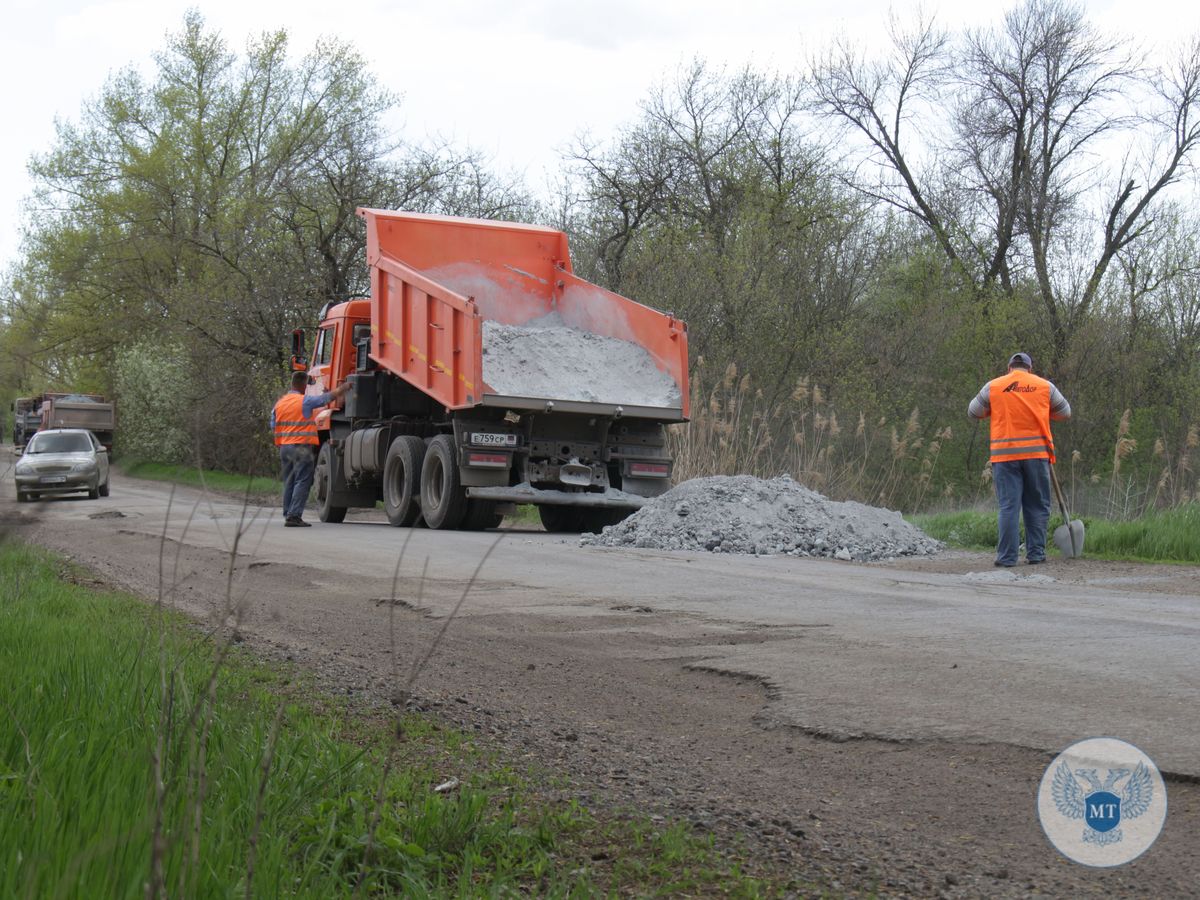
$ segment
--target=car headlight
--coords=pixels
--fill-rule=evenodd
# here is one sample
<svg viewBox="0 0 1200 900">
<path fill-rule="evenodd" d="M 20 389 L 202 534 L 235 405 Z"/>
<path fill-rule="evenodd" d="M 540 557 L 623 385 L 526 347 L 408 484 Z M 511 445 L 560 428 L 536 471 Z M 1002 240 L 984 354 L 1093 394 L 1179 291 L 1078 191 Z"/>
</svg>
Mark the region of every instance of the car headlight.
<svg viewBox="0 0 1200 900">
<path fill-rule="evenodd" d="M 95 470 L 95 463 L 91 461 L 83 461 L 77 463 L 72 466 L 72 472 L 89 472 Z"/>
<path fill-rule="evenodd" d="M 18 463 L 15 468 L 15 473 L 22 476 L 35 474 L 35 469 L 32 465 L 25 463 Z"/>
</svg>

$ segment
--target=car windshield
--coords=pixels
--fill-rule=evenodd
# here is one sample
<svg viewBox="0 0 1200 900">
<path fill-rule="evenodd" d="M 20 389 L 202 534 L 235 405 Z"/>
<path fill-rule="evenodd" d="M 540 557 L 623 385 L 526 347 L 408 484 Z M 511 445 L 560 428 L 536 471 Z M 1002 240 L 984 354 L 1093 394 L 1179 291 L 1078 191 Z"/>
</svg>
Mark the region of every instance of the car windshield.
<svg viewBox="0 0 1200 900">
<path fill-rule="evenodd" d="M 88 452 L 93 449 L 91 442 L 86 434 L 72 433 L 60 433 L 58 434 L 40 434 L 33 437 L 30 442 L 27 452 L 31 454 L 46 453 L 79 453 Z"/>
</svg>

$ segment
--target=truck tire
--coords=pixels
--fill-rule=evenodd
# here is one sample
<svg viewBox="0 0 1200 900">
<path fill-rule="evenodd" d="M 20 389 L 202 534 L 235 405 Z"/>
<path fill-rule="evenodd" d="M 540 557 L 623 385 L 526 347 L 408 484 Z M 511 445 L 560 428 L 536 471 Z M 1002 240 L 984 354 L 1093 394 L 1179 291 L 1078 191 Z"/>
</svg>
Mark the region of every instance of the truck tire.
<svg viewBox="0 0 1200 900">
<path fill-rule="evenodd" d="M 18 502 L 30 502 L 32 498 L 30 494 L 26 492 L 18 490 L 16 493 L 16 497 Z"/>
<path fill-rule="evenodd" d="M 399 527 L 412 527 L 421 516 L 421 475 L 426 448 L 423 440 L 419 437 L 404 435 L 394 439 L 388 449 L 383 466 L 382 490 L 384 509 L 390 524 Z"/>
<path fill-rule="evenodd" d="M 553 533 L 578 532 L 582 529 L 582 515 L 584 511 L 574 507 L 551 505 L 542 505 L 537 507 L 540 519 L 545 531 Z"/>
<path fill-rule="evenodd" d="M 110 494 L 110 483 L 107 478 L 104 483 L 100 485 L 99 489 L 99 493 L 100 497 L 108 497 Z"/>
<path fill-rule="evenodd" d="M 347 507 L 333 505 L 332 500 L 334 466 L 338 463 L 332 445 L 327 442 L 320 447 L 317 459 L 314 479 L 316 488 L 318 512 L 318 518 L 324 523 L 338 524 L 343 522 L 347 511 Z"/>
<path fill-rule="evenodd" d="M 465 490 L 461 484 L 456 448 L 452 435 L 441 434 L 433 438 L 426 451 L 420 475 L 422 513 L 427 525 L 432 529 L 455 529 L 462 523 L 467 510 L 467 499 Z"/>
<path fill-rule="evenodd" d="M 617 509 L 600 508 L 596 509 L 586 509 L 580 510 L 579 523 L 581 532 L 598 534 L 607 526 L 616 524 L 628 517 L 635 510 L 627 509 Z"/>
<path fill-rule="evenodd" d="M 475 531 L 498 527 L 503 522 L 503 516 L 496 511 L 496 503 L 492 501 L 469 499 L 467 509 L 461 528 L 470 531 Z"/>
</svg>

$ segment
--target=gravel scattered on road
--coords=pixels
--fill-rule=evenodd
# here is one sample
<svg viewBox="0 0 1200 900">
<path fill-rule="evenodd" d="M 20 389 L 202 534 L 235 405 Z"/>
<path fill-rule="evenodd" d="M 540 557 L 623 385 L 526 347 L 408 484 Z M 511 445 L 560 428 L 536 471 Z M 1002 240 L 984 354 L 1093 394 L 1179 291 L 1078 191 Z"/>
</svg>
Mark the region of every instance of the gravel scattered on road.
<svg viewBox="0 0 1200 900">
<path fill-rule="evenodd" d="M 850 501 L 833 501 L 784 475 L 766 480 L 746 475 L 699 478 L 682 483 L 646 505 L 623 522 L 582 538 L 584 545 L 765 555 L 813 556 L 863 561 L 932 554 L 944 546 L 904 520 L 899 513 Z"/>
</svg>

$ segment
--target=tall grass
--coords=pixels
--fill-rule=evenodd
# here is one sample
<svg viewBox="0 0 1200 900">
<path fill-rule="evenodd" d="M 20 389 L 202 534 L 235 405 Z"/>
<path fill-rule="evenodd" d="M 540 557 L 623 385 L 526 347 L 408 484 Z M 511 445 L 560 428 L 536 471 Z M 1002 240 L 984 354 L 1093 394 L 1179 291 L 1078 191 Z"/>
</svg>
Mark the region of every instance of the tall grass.
<svg viewBox="0 0 1200 900">
<path fill-rule="evenodd" d="M 989 500 L 992 489 L 986 453 L 987 424 L 979 426 L 983 439 L 983 463 L 968 473 L 962 462 L 972 456 L 967 439 L 954 437 L 958 423 L 928 422 L 917 408 L 900 420 L 833 408 L 820 385 L 807 377 L 798 380 L 789 397 L 770 402 L 733 363 L 714 378 L 699 361 L 692 384 L 692 422 L 669 430 L 668 441 L 675 459 L 675 481 L 713 475 L 749 474 L 765 478 L 786 474 L 834 499 L 848 499 L 913 512 L 959 507 Z M 1136 519 L 1150 512 L 1200 500 L 1200 482 L 1191 457 L 1200 443 L 1200 425 L 1192 425 L 1173 443 L 1165 434 L 1154 440 L 1150 458 L 1132 435 L 1131 414 L 1128 410 L 1117 424 L 1110 458 L 1089 464 L 1075 451 L 1058 463 L 1072 512 L 1121 520 Z"/>
<path fill-rule="evenodd" d="M 1129 520 L 1087 520 L 1086 548 L 1090 554 L 1119 558 L 1172 561 L 1200 564 L 1200 503 L 1190 502 L 1183 505 L 1149 513 L 1138 518 Z"/>
<path fill-rule="evenodd" d="M 156 876 L 147 869 L 157 859 L 160 884 L 189 897 L 225 893 L 244 878 L 248 838 L 255 821 L 255 795 L 275 702 L 261 687 L 277 679 L 266 671 L 238 666 L 223 668 L 204 744 L 208 787 L 198 831 L 186 778 L 199 747 L 199 733 L 187 719 L 207 691 L 213 649 L 174 624 L 167 627 L 165 642 L 172 664 L 165 673 L 147 646 L 147 609 L 118 595 L 86 593 L 59 581 L 49 558 L 9 544 L 0 549 L 0 578 L 6 589 L 0 607 L 0 650 L 5 714 L 12 726 L 0 740 L 5 802 L 0 805 L 0 845 L 6 848 L 6 864 L 0 868 L 0 895 L 13 897 L 142 896 Z M 287 727 L 278 737 L 270 793 L 261 812 L 262 829 L 278 834 L 292 834 L 294 817 L 319 796 L 351 789 L 363 780 L 363 754 L 337 741 L 336 722 L 315 717 L 300 704 L 283 702 Z M 261 848 L 257 862 L 257 881 L 264 893 L 287 892 L 292 885 L 336 889 L 336 883 L 297 866 L 286 841 L 271 841 Z M 159 683 L 164 677 L 170 684 L 170 709 L 163 706 Z M 154 848 L 156 832 L 163 837 L 161 848 Z M 151 758 L 161 750 L 161 766 Z"/>
<path fill-rule="evenodd" d="M 1189 503 L 1150 513 L 1136 519 L 1120 520 L 1084 517 L 1086 535 L 1084 548 L 1086 556 L 1120 560 L 1191 563 L 1200 565 L 1200 503 Z M 971 510 L 947 513 L 916 515 L 909 517 L 928 534 L 951 545 L 973 549 L 993 549 L 997 541 L 997 520 L 994 512 Z M 1048 528 L 1048 547 L 1053 551 L 1053 542 L 1049 539 L 1056 527 L 1063 523 L 1060 515 L 1051 516 Z"/>
<path fill-rule="evenodd" d="M 916 408 L 902 421 L 892 422 L 885 417 L 869 420 L 862 411 L 848 418 L 829 406 L 821 385 L 801 377 L 784 403 L 770 404 L 746 375 L 739 376 L 736 365 L 730 364 L 717 382 L 708 387 L 701 376 L 692 381 L 692 420 L 688 425 L 670 430 L 668 441 L 674 455 L 676 481 L 711 475 L 748 474 L 766 478 L 786 473 L 811 488 L 837 499 L 853 499 L 888 507 L 919 508 L 936 495 L 946 499 L 955 493 L 950 481 L 940 478 L 943 444 L 954 435 L 950 426 L 929 427 Z"/>
</svg>

